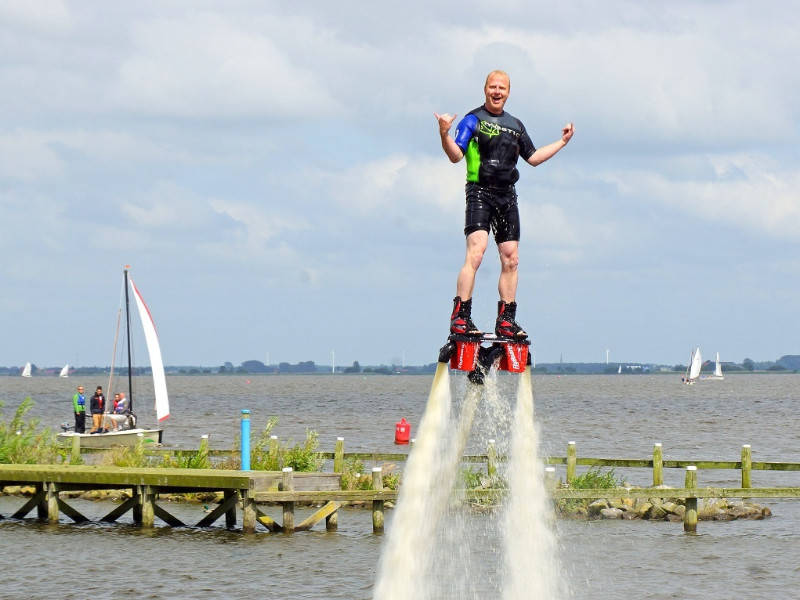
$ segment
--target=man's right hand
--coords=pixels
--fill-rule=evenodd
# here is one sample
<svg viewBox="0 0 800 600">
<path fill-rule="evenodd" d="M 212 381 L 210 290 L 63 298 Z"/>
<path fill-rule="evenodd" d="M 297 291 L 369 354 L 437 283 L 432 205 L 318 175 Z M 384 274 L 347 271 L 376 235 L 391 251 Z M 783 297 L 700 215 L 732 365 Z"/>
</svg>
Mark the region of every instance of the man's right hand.
<svg viewBox="0 0 800 600">
<path fill-rule="evenodd" d="M 441 135 L 447 135 L 457 115 L 452 115 L 452 116 L 447 113 L 442 114 L 434 113 L 434 115 L 438 122 Z"/>
</svg>

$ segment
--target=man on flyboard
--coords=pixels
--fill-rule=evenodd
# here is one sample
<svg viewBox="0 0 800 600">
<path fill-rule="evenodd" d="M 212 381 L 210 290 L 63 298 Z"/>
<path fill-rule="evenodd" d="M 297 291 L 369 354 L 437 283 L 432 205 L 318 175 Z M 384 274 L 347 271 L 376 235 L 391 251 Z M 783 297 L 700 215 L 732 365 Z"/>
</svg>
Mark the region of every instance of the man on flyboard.
<svg viewBox="0 0 800 600">
<path fill-rule="evenodd" d="M 456 115 L 434 113 L 439 125 L 442 148 L 451 162 L 455 163 L 467 156 L 466 209 L 465 215 L 466 258 L 458 277 L 450 326 L 450 333 L 479 337 L 482 333 L 471 320 L 472 295 L 476 274 L 487 247 L 489 232 L 493 230 L 501 262 L 501 270 L 498 287 L 500 297 L 495 328 L 495 335 L 523 340 L 528 335 L 516 321 L 516 294 L 518 278 L 518 246 L 520 235 L 520 223 L 515 185 L 520 176 L 516 166 L 519 155 L 531 165 L 536 166 L 551 158 L 569 142 L 575 132 L 572 122 L 564 125 L 560 139 L 539 149 L 535 148 L 522 122 L 505 111 L 504 107 L 510 91 L 510 78 L 504 71 L 494 70 L 487 76 L 484 89 L 485 103 L 467 114 L 457 125 L 455 137 L 450 136 L 449 132 Z"/>
</svg>

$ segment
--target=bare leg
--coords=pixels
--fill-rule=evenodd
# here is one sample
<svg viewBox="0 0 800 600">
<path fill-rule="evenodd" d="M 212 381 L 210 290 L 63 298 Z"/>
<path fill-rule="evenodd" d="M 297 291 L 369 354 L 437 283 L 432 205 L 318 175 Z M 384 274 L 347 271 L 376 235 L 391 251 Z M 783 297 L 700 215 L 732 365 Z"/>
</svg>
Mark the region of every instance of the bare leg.
<svg viewBox="0 0 800 600">
<path fill-rule="evenodd" d="M 488 243 L 488 231 L 479 230 L 469 234 L 466 239 L 466 252 L 465 261 L 459 274 L 457 282 L 457 294 L 463 300 L 470 300 L 473 291 L 476 273 L 480 265 Z"/>
<path fill-rule="evenodd" d="M 501 271 L 498 286 L 499 295 L 501 300 L 508 303 L 515 301 L 518 279 L 518 241 L 508 241 L 497 244 L 501 262 Z"/>
</svg>

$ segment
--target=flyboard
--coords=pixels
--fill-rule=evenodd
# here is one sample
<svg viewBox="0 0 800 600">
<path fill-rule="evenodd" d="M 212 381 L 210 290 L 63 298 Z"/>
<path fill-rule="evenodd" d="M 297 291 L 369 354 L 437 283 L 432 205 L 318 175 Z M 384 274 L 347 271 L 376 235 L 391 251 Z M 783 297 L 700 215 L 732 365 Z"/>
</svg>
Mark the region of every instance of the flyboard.
<svg viewBox="0 0 800 600">
<path fill-rule="evenodd" d="M 438 363 L 449 363 L 450 369 L 468 372 L 468 380 L 475 384 L 482 384 L 486 375 L 493 365 L 499 370 L 515 373 L 524 373 L 526 366 L 532 364 L 529 349 L 531 342 L 527 337 L 522 339 L 498 336 L 491 333 L 485 333 L 478 336 L 472 336 L 460 334 L 451 334 L 446 344 L 440 349 Z"/>
</svg>

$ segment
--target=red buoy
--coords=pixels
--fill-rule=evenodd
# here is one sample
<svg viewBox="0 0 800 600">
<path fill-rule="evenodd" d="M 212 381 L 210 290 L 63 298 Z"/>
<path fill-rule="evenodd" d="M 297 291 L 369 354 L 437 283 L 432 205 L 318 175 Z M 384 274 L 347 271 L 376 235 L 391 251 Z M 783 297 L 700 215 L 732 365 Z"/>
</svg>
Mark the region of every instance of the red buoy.
<svg viewBox="0 0 800 600">
<path fill-rule="evenodd" d="M 401 418 L 401 421 L 396 423 L 395 436 L 395 444 L 408 444 L 410 439 L 411 425 L 404 419 L 406 418 Z"/>
</svg>

